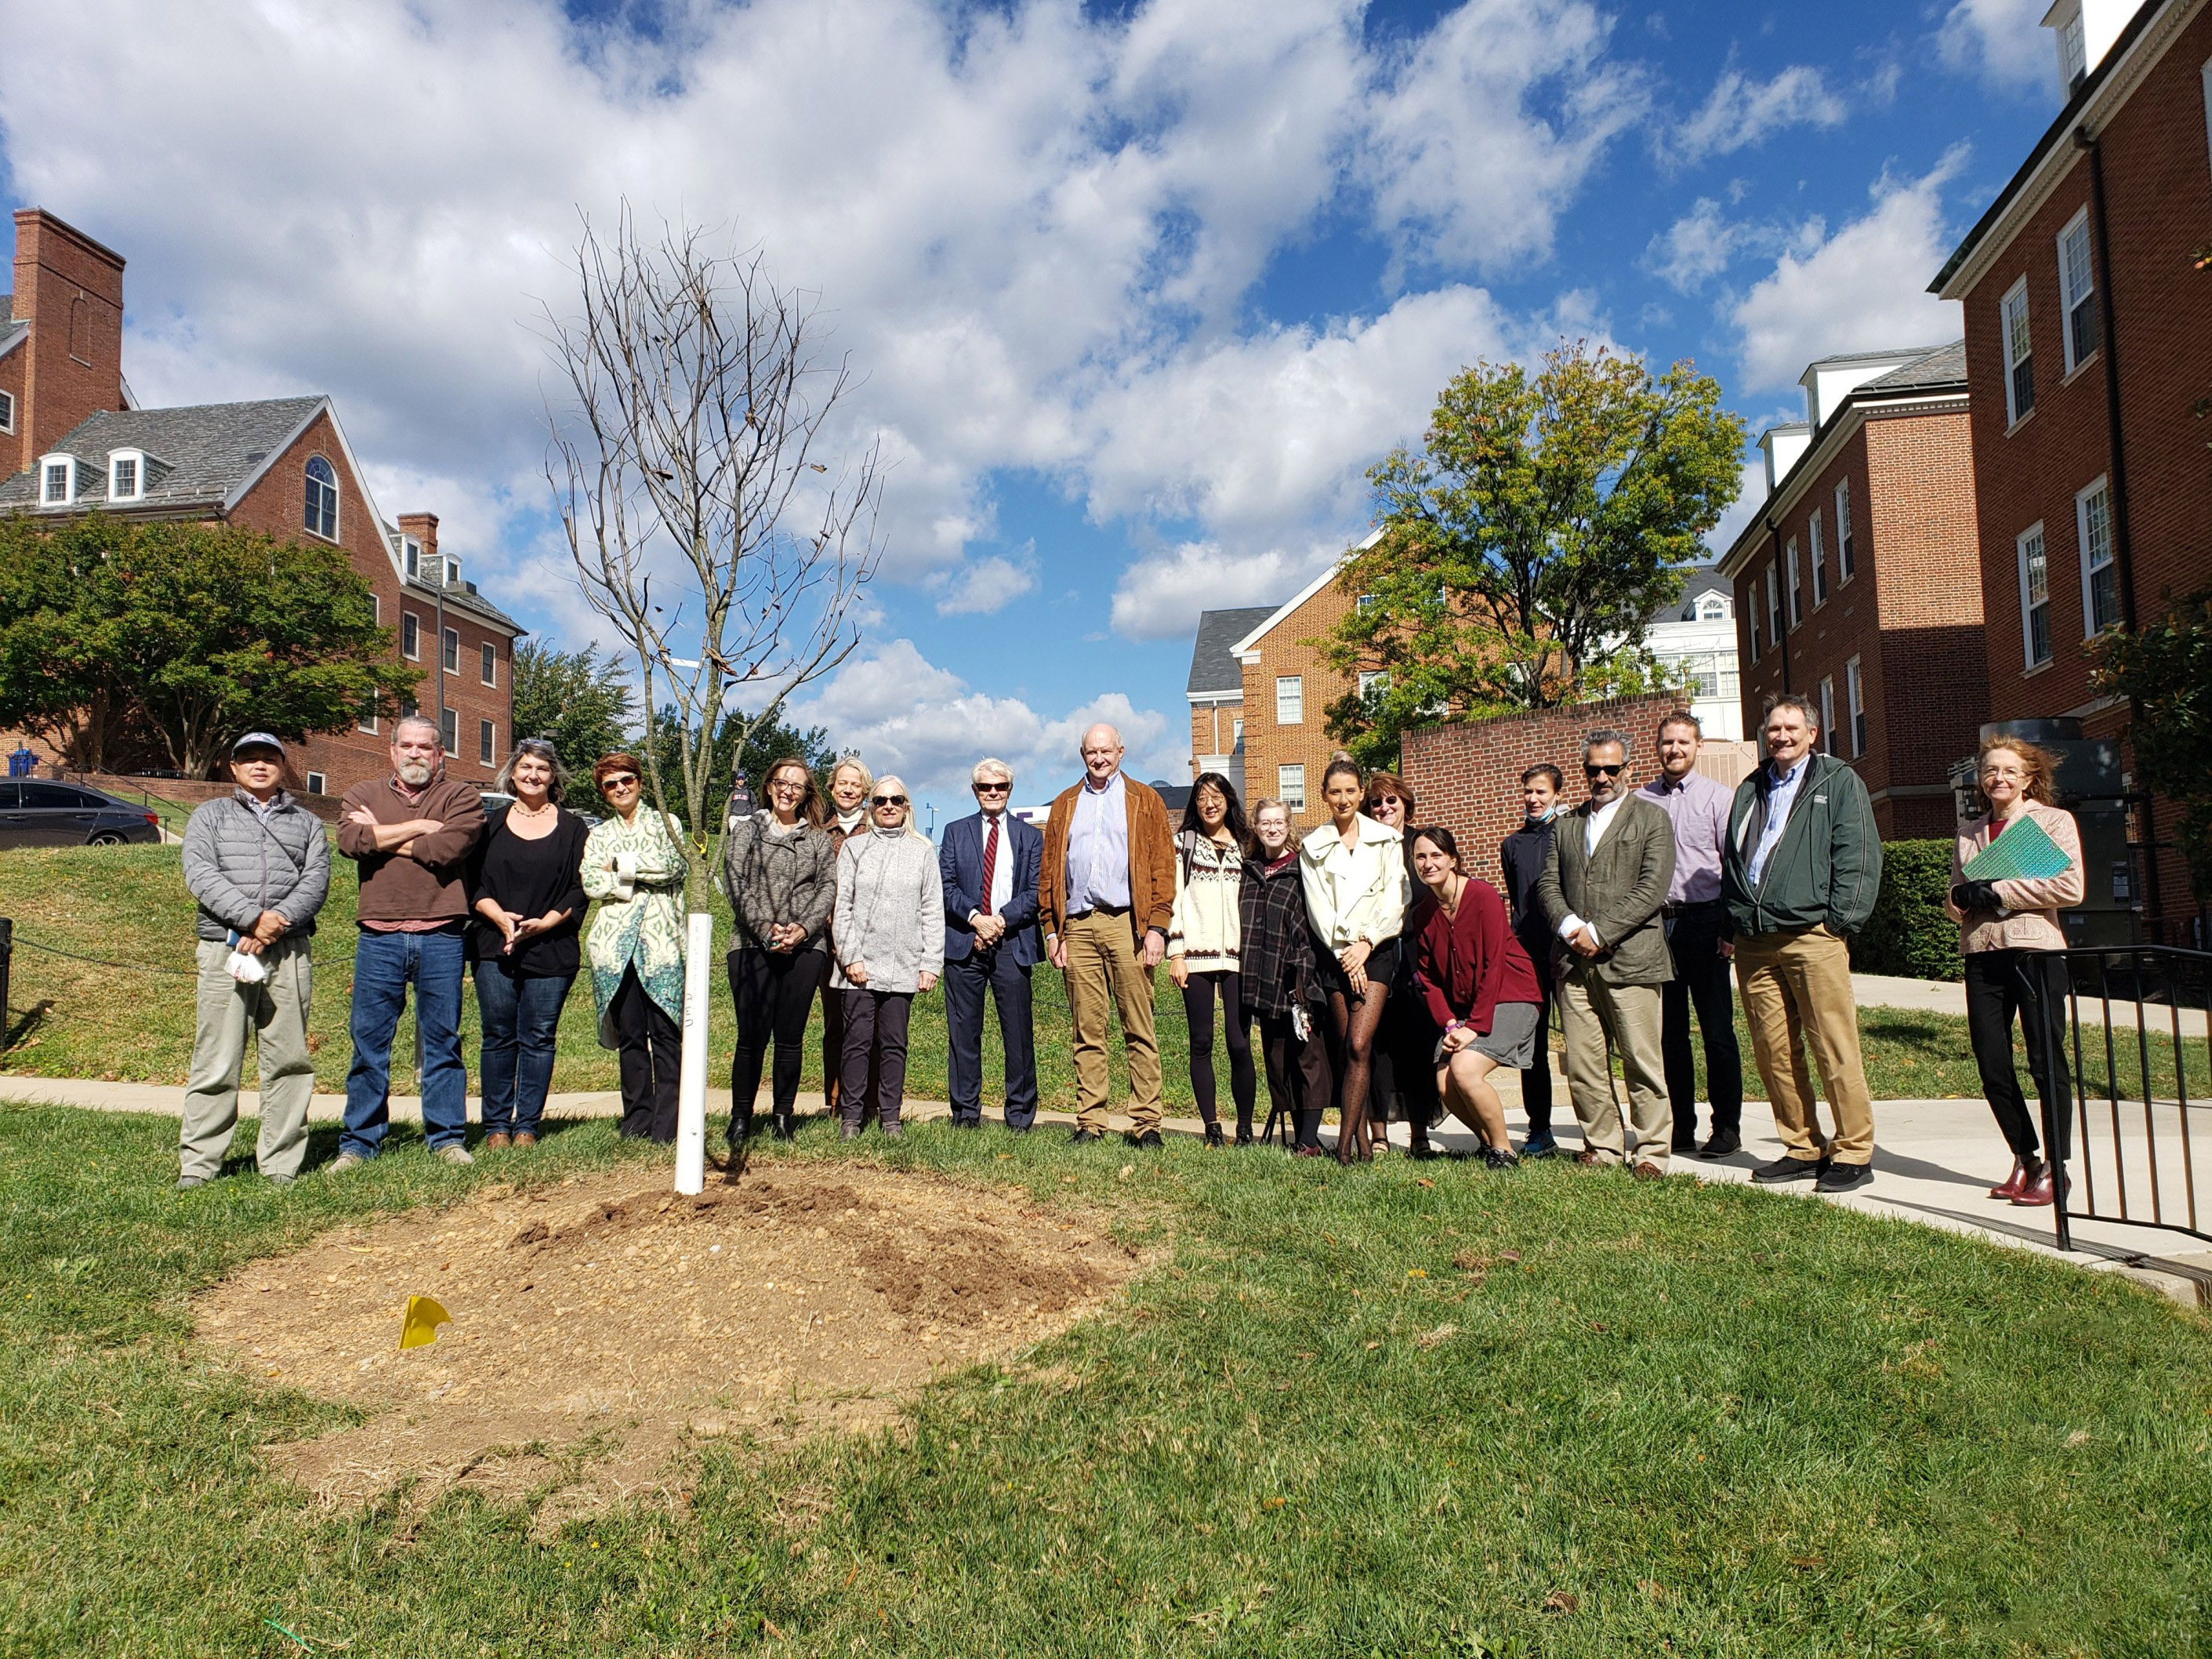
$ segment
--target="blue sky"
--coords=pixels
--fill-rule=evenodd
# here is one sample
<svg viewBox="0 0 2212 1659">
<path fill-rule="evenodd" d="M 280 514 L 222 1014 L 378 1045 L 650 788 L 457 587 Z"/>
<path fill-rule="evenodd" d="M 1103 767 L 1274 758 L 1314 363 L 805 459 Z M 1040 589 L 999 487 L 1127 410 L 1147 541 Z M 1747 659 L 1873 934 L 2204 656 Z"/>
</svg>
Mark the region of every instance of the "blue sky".
<svg viewBox="0 0 2212 1659">
<path fill-rule="evenodd" d="M 1420 428 L 1436 391 L 1455 368 L 1581 335 L 1712 372 L 1754 430 L 1796 409 L 1796 375 L 1811 356 L 1952 337 L 1956 318 L 1922 290 L 2057 109 L 2057 74 L 2037 0 L 1818 7 L 1589 4 L 1571 0 L 1218 0 L 1104 5 L 818 0 L 628 6 L 439 0 L 165 4 L 83 0 L 19 14 L 0 70 L 0 191 L 53 210 L 129 256 L 126 373 L 149 403 L 332 392 L 385 512 L 435 510 L 469 574 L 533 629 L 573 644 L 593 634 L 546 517 L 536 301 L 556 293 L 578 209 L 603 217 L 623 198 L 647 211 L 731 226 L 811 289 L 865 375 L 848 441 L 878 440 L 893 462 L 864 649 L 802 709 L 946 805 L 976 753 L 1005 753 L 1037 798 L 1073 776 L 1074 732 L 1097 714 L 1121 720 L 1146 775 L 1182 775 L 1189 623 L 1200 608 L 1286 598 L 1367 525 L 1363 469 Z"/>
</svg>

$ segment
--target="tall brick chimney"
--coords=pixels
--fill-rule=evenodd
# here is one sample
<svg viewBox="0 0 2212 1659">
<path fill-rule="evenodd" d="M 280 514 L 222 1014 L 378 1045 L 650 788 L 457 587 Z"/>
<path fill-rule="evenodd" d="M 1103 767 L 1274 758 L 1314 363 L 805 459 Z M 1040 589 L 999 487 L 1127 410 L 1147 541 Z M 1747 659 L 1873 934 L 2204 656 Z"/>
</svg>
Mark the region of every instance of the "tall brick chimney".
<svg viewBox="0 0 2212 1659">
<path fill-rule="evenodd" d="M 441 586 L 442 565 L 438 562 L 438 516 L 433 514 L 419 513 L 398 514 L 398 526 L 404 536 L 414 538 L 421 545 L 423 569 L 419 573 L 419 579 Z M 434 576 L 432 571 L 439 572 L 441 575 Z"/>
<path fill-rule="evenodd" d="M 16 210 L 12 310 L 15 319 L 30 322 L 21 410 L 16 425 L 21 444 L 10 472 L 28 469 L 64 434 L 95 411 L 123 409 L 121 357 L 124 258 L 41 209 Z"/>
</svg>

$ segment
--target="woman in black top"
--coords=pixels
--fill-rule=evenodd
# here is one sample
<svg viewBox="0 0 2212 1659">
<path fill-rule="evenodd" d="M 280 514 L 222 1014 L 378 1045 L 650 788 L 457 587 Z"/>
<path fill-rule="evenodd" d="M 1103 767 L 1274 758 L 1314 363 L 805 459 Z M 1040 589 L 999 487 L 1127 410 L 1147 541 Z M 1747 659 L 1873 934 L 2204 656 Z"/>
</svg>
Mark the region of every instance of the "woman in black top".
<svg viewBox="0 0 2212 1659">
<path fill-rule="evenodd" d="M 469 936 L 482 1025 L 480 1072 L 486 1151 L 533 1147 L 552 1074 L 558 1018 L 580 966 L 578 933 L 586 904 L 580 872 L 588 829 L 581 818 L 560 805 L 567 780 L 554 748 L 542 738 L 518 742 L 494 785 L 515 797 L 511 805 L 487 814 L 487 829 L 470 856 L 469 891 L 475 918 Z"/>
</svg>

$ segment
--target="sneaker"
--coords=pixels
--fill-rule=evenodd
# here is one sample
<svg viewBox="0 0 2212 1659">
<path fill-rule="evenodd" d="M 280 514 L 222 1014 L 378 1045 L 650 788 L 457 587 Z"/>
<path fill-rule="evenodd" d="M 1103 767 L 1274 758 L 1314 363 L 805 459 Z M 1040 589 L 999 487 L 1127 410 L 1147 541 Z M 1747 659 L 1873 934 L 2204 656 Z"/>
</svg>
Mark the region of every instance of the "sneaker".
<svg viewBox="0 0 2212 1659">
<path fill-rule="evenodd" d="M 1815 1191 L 1824 1194 L 1834 1194 L 1850 1192 L 1871 1183 L 1874 1177 L 1870 1166 L 1867 1164 L 1832 1163 L 1818 1176 Z"/>
<path fill-rule="evenodd" d="M 327 1167 L 327 1172 L 332 1176 L 342 1175 L 364 1165 L 368 1160 L 358 1153 L 349 1151 L 340 1153 Z"/>
<path fill-rule="evenodd" d="M 180 1191 L 194 1189 L 209 1184 L 207 1176 L 181 1175 L 175 1183 L 175 1189 Z"/>
<path fill-rule="evenodd" d="M 1071 1144 L 1079 1145 L 1103 1141 L 1104 1136 L 1102 1131 L 1079 1126 L 1070 1133 L 1069 1139 Z"/>
<path fill-rule="evenodd" d="M 860 1138 L 863 1127 L 859 1123 L 848 1121 L 841 1123 L 840 1132 L 842 1139 L 848 1141 L 855 1140 Z"/>
<path fill-rule="evenodd" d="M 1164 1149 L 1164 1139 L 1160 1131 L 1155 1128 L 1146 1130 L 1135 1139 L 1134 1145 L 1141 1150 L 1154 1151 Z"/>
<path fill-rule="evenodd" d="M 1823 1161 L 1817 1159 L 1799 1159 L 1786 1155 L 1770 1163 L 1755 1167 L 1751 1174 L 1753 1182 L 1766 1184 L 1817 1179 L 1821 1174 L 1824 1167 Z"/>
<path fill-rule="evenodd" d="M 1521 1160 L 1509 1149 L 1485 1145 L 1479 1149 L 1478 1156 L 1486 1167 L 1493 1170 L 1509 1170 L 1517 1168 Z"/>
<path fill-rule="evenodd" d="M 1540 1136 L 1531 1136 L 1525 1139 L 1519 1154 L 1522 1158 L 1542 1159 L 1557 1156 L 1560 1149 L 1555 1138 L 1548 1132 Z"/>
<path fill-rule="evenodd" d="M 444 1163 L 458 1167 L 472 1166 L 475 1160 L 464 1146 L 458 1143 L 449 1143 L 434 1150 L 433 1156 Z"/>
<path fill-rule="evenodd" d="M 1734 1155 L 1741 1149 L 1741 1141 L 1737 1133 L 1730 1130 L 1716 1130 L 1696 1154 L 1699 1158 L 1706 1160 L 1719 1160 Z"/>
<path fill-rule="evenodd" d="M 903 1129 L 901 1122 L 896 1121 L 881 1124 L 881 1131 L 884 1138 L 887 1139 L 902 1139 Z"/>
</svg>

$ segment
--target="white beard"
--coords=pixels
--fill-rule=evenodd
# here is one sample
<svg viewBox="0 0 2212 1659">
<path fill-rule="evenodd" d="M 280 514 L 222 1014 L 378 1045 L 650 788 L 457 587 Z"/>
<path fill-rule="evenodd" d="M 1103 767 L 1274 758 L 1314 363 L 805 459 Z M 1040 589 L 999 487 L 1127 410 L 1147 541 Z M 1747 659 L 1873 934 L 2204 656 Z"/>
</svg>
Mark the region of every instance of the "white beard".
<svg viewBox="0 0 2212 1659">
<path fill-rule="evenodd" d="M 430 764 L 418 762 L 405 762 L 397 767 L 397 773 L 401 781 L 411 788 L 420 788 L 430 781 L 434 769 Z"/>
</svg>

